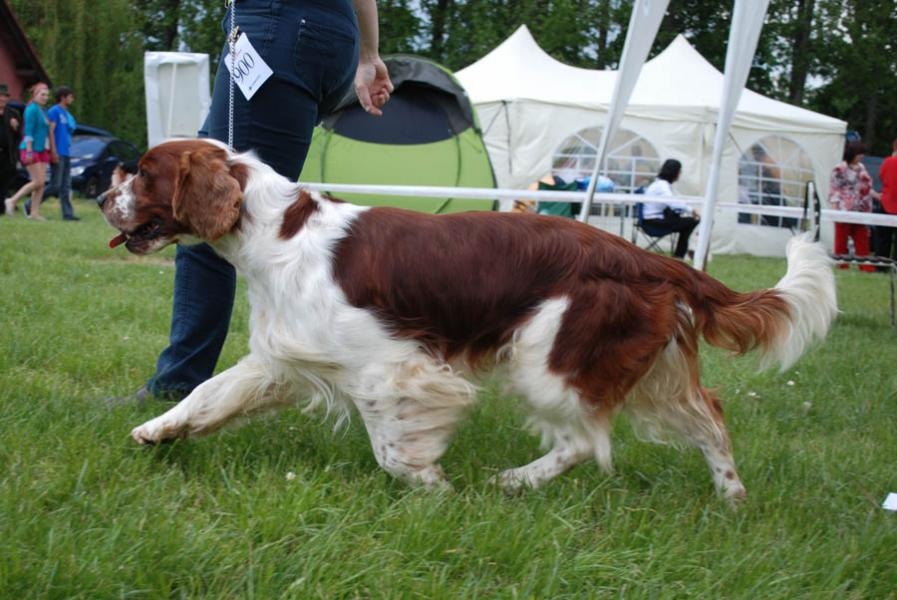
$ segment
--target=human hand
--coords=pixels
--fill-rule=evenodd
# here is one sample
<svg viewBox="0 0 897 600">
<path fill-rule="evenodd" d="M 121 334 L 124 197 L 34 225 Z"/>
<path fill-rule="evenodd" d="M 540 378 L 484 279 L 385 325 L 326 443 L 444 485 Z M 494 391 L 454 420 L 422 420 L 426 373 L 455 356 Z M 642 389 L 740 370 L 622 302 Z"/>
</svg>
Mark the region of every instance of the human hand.
<svg viewBox="0 0 897 600">
<path fill-rule="evenodd" d="M 54 164 L 58 164 L 59 160 L 59 156 L 57 152 L 54 150 L 55 151 L 51 151 L 51 162 Z"/>
<path fill-rule="evenodd" d="M 34 162 L 34 158 L 33 151 L 29 150 L 26 150 L 25 155 L 25 159 L 23 162 L 24 166 L 30 165 Z"/>
<path fill-rule="evenodd" d="M 382 116 L 381 109 L 389 99 L 390 95 L 394 88 L 389 78 L 387 67 L 380 57 L 377 56 L 369 60 L 362 59 L 358 65 L 354 82 L 356 94 L 361 105 L 365 111 L 374 116 Z"/>
<path fill-rule="evenodd" d="M 19 122 L 15 117 L 11 118 L 9 122 L 11 127 L 13 130 L 18 131 L 19 127 Z"/>
</svg>

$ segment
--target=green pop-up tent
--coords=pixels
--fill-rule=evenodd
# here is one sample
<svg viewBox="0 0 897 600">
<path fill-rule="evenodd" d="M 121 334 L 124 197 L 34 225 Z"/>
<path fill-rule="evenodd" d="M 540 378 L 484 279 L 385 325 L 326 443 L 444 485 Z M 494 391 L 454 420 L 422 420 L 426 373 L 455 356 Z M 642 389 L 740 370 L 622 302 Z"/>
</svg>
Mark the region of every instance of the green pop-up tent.
<svg viewBox="0 0 897 600">
<path fill-rule="evenodd" d="M 353 93 L 344 99 L 336 110 L 325 118 L 315 130 L 300 181 L 349 184 L 412 185 L 494 188 L 495 179 L 475 114 L 464 90 L 447 69 L 429 60 L 405 55 L 383 57 L 395 88 L 380 117 L 369 116 L 361 107 Z M 340 197 L 359 204 L 400 207 L 435 213 L 493 209 L 494 201 L 481 200 L 360 195 L 340 193 Z"/>
</svg>

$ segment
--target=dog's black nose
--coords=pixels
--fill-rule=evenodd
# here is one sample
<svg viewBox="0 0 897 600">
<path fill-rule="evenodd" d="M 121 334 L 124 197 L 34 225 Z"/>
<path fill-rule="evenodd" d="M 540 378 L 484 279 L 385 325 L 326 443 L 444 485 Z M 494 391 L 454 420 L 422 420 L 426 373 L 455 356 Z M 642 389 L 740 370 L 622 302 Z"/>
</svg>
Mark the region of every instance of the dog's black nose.
<svg viewBox="0 0 897 600">
<path fill-rule="evenodd" d="M 95 200 L 99 208 L 102 209 L 104 204 L 106 200 L 107 191 L 97 196 Z"/>
</svg>

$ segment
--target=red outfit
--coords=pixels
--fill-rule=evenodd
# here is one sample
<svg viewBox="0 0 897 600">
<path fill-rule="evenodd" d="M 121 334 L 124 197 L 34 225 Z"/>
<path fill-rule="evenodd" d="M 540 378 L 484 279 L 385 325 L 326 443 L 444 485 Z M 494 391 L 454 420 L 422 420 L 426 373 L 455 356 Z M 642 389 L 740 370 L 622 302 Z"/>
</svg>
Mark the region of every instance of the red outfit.
<svg viewBox="0 0 897 600">
<path fill-rule="evenodd" d="M 882 184 L 881 204 L 884 212 L 897 216 L 897 155 L 892 155 L 884 160 L 880 167 L 879 174 Z M 879 256 L 897 260 L 897 227 L 880 226 L 876 228 L 876 239 L 874 251 Z"/>
<path fill-rule="evenodd" d="M 872 212 L 872 199 L 871 192 L 872 180 L 862 163 L 858 162 L 852 165 L 843 160 L 833 170 L 830 182 L 830 202 L 833 208 L 839 210 L 859 212 Z M 864 225 L 835 222 L 835 228 L 834 251 L 836 255 L 843 255 L 848 253 L 848 236 L 854 240 L 854 253 L 856 257 L 868 256 L 870 251 L 870 234 L 868 226 Z M 874 273 L 875 267 L 871 265 L 861 265 L 860 270 Z M 848 268 L 845 263 L 841 268 Z"/>
<path fill-rule="evenodd" d="M 882 194 L 881 201 L 884 211 L 891 214 L 897 214 L 897 156 L 892 155 L 884 160 L 880 166 L 879 175 L 882 185 Z"/>
<path fill-rule="evenodd" d="M 28 156 L 28 152 L 22 148 L 19 151 L 20 162 L 24 165 L 42 163 L 51 164 L 51 154 L 50 150 L 36 151 L 31 152 L 31 157 Z"/>
</svg>

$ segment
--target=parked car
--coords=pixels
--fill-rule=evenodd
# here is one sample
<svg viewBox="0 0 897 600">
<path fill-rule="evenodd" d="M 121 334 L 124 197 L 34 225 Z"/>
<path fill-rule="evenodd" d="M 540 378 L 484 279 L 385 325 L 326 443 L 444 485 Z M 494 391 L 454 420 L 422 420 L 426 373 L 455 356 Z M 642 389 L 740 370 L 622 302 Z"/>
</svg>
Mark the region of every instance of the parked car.
<svg viewBox="0 0 897 600">
<path fill-rule="evenodd" d="M 132 167 L 140 160 L 141 152 L 132 144 L 122 140 L 102 129 L 79 125 L 73 137 L 70 151 L 71 155 L 71 183 L 72 189 L 89 198 L 94 198 L 109 187 L 113 170 L 120 162 Z M 58 196 L 58 191 L 51 184 L 54 165 L 51 165 L 48 174 L 48 181 L 45 191 L 45 196 Z M 19 169 L 19 178 L 15 185 L 23 185 L 28 179 L 27 171 L 23 167 Z M 87 134 L 81 132 L 92 132 Z"/>
<path fill-rule="evenodd" d="M 90 198 L 94 198 L 106 190 L 110 185 L 112 173 L 117 164 L 122 163 L 130 167 L 136 166 L 141 154 L 134 145 L 113 136 L 76 135 L 72 140 L 71 155 L 71 176 L 73 189 Z"/>
</svg>

